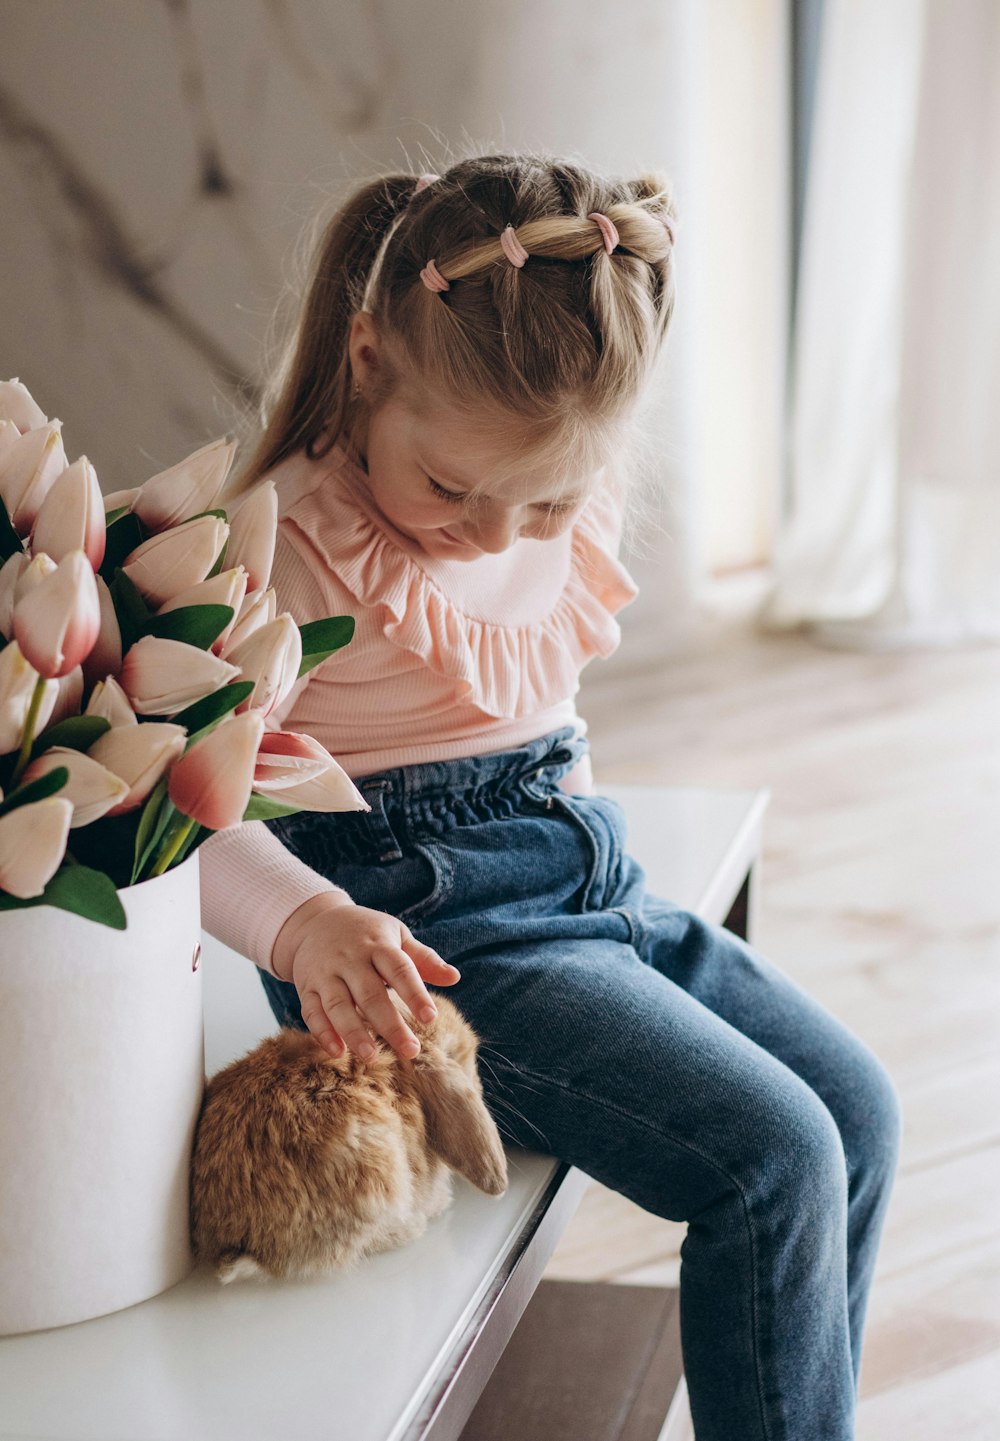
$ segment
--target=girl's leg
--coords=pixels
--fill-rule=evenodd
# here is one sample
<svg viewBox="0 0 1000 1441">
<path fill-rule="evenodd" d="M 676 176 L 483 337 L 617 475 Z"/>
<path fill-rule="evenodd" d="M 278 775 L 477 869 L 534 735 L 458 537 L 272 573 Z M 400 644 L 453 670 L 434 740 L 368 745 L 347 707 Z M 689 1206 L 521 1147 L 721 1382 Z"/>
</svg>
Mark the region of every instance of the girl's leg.
<svg viewBox="0 0 1000 1441">
<path fill-rule="evenodd" d="M 561 1157 L 655 1214 L 689 1222 L 681 1280 L 681 1341 L 698 1441 L 844 1441 L 853 1436 L 854 1394 L 847 1289 L 848 1170 L 838 1125 L 818 1094 L 790 1068 L 640 957 L 628 941 L 625 917 L 617 917 L 623 940 L 544 939 L 453 956 L 463 975 L 459 983 L 445 990 L 481 1037 L 479 1057 L 485 1096 L 506 1140 Z M 729 962 L 727 932 L 703 936 L 720 968 Z"/>
<path fill-rule="evenodd" d="M 646 893 L 636 924 L 636 948 L 642 958 L 715 1014 L 786 1065 L 818 1095 L 836 1123 L 845 1153 L 848 1203 L 846 1253 L 848 1308 L 855 1387 L 859 1379 L 864 1322 L 879 1242 L 898 1159 L 901 1126 L 898 1094 L 889 1076 L 872 1052 L 833 1016 L 740 938 Z M 699 1243 L 697 1231 L 685 1243 L 688 1252 Z"/>
</svg>

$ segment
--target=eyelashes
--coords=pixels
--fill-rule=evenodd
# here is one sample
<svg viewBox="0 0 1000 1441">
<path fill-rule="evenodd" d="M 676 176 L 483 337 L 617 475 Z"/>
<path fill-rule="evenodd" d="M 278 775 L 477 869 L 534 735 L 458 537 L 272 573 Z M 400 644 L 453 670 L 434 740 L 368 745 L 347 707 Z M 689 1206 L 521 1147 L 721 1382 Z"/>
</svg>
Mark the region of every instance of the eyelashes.
<svg viewBox="0 0 1000 1441">
<path fill-rule="evenodd" d="M 431 478 L 427 477 L 430 488 L 435 495 L 452 502 L 461 502 L 465 497 L 465 493 L 460 492 L 458 493 L 447 490 L 437 482 Z"/>
<path fill-rule="evenodd" d="M 437 496 L 449 502 L 459 503 L 467 498 L 467 493 L 451 491 L 442 486 L 431 477 L 427 476 L 428 484 L 432 492 Z M 568 513 L 575 508 L 576 501 L 567 503 L 554 503 L 538 507 L 544 510 L 546 514 L 553 517 Z"/>
</svg>

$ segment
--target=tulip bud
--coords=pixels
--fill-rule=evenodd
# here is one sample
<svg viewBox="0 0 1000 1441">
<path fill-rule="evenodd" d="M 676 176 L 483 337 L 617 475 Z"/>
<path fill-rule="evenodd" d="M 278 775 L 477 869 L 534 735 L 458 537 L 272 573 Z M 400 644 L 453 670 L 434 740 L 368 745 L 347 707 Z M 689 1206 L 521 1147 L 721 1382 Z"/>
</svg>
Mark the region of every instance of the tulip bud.
<svg viewBox="0 0 1000 1441">
<path fill-rule="evenodd" d="M 266 731 L 259 745 L 253 790 L 304 810 L 325 811 L 371 810 L 370 806 L 344 770 L 312 736 L 292 732 Z"/>
<path fill-rule="evenodd" d="M 37 427 L 44 426 L 48 420 L 27 389 L 15 376 L 10 381 L 0 382 L 0 418 L 8 420 L 15 424 L 21 432 Z"/>
<path fill-rule="evenodd" d="M 94 685 L 102 676 L 117 675 L 121 667 L 122 657 L 122 643 L 120 627 L 108 586 L 101 575 L 95 575 L 99 606 L 99 631 L 93 647 L 83 663 L 85 679 L 88 685 Z"/>
<path fill-rule="evenodd" d="M 124 507 L 131 508 L 139 494 L 140 487 L 121 489 L 114 492 L 106 493 L 103 497 L 103 505 L 106 514 L 114 510 Z"/>
<path fill-rule="evenodd" d="M 257 630 L 275 619 L 276 615 L 276 594 L 274 589 L 270 587 L 266 589 L 247 593 L 241 606 L 225 644 L 220 652 L 223 658 L 228 658 L 228 652 L 239 645 Z"/>
<path fill-rule="evenodd" d="M 58 794 L 73 803 L 73 815 L 70 826 L 76 828 L 89 824 L 103 816 L 127 796 L 129 788 L 124 781 L 86 754 L 68 747 L 52 746 L 28 764 L 21 777 L 25 784 L 60 766 L 66 766 L 70 777 Z"/>
<path fill-rule="evenodd" d="M 0 889 L 21 899 L 29 899 L 43 894 L 45 886 L 58 869 L 64 855 L 73 812 L 72 802 L 60 795 L 54 795 L 36 802 L 24 804 L 0 817 Z"/>
<path fill-rule="evenodd" d="M 57 561 L 73 550 L 83 550 L 95 572 L 99 568 L 104 557 L 106 532 L 103 501 L 95 470 L 85 455 L 81 456 L 56 478 L 40 506 L 31 533 L 31 549 L 43 551 Z"/>
<path fill-rule="evenodd" d="M 180 593 L 160 607 L 159 615 L 183 607 L 213 604 L 230 607 L 233 611 L 233 618 L 213 643 L 211 649 L 216 655 L 221 654 L 226 640 L 231 632 L 246 592 L 247 574 L 241 566 L 224 571 Z"/>
<path fill-rule="evenodd" d="M 13 617 L 13 630 L 24 655 L 39 673 L 49 678 L 63 676 L 82 662 L 94 645 L 100 630 L 100 605 L 94 573 L 83 551 L 72 551 L 58 564 L 56 569 L 16 602 Z"/>
<path fill-rule="evenodd" d="M 301 633 L 290 614 L 284 612 L 273 621 L 257 630 L 245 641 L 227 653 L 228 662 L 240 669 L 242 680 L 254 682 L 254 690 L 237 708 L 238 712 L 257 710 L 266 717 L 285 697 L 296 681 L 302 658 Z"/>
<path fill-rule="evenodd" d="M 146 636 L 130 647 L 123 660 L 119 680 L 134 710 L 141 715 L 169 715 L 174 714 L 239 677 L 239 669 L 206 651 L 180 641 Z"/>
<path fill-rule="evenodd" d="M 12 620 L 16 586 L 23 572 L 28 568 L 29 562 L 27 555 L 22 551 L 16 551 L 0 567 L 0 633 L 9 638 L 12 632 Z"/>
<path fill-rule="evenodd" d="M 230 523 L 230 537 L 227 555 L 227 565 L 242 564 L 248 573 L 248 593 L 267 587 L 274 555 L 278 508 L 277 492 L 273 481 L 266 481 L 258 484 L 236 512 Z"/>
<path fill-rule="evenodd" d="M 0 472 L 5 464 L 5 458 L 10 452 L 15 442 L 20 437 L 21 432 L 17 426 L 12 420 L 0 419 Z"/>
<path fill-rule="evenodd" d="M 173 765 L 168 778 L 168 796 L 179 811 L 211 830 L 219 830 L 240 823 L 250 797 L 258 747 L 265 723 L 257 711 L 227 718 L 192 745 Z"/>
<path fill-rule="evenodd" d="M 139 724 L 126 695 L 117 681 L 110 674 L 95 684 L 83 714 L 100 717 L 107 720 L 112 728 Z"/>
<path fill-rule="evenodd" d="M 20 746 L 31 701 L 39 676 L 24 657 L 16 640 L 12 640 L 0 652 L 0 754 L 7 754 Z M 36 734 L 47 725 L 59 692 L 58 682 L 53 679 L 46 682 L 34 727 Z"/>
<path fill-rule="evenodd" d="M 20 537 L 29 534 L 39 508 L 54 481 L 68 466 L 61 436 L 61 421 L 53 420 L 42 426 L 29 430 L 16 438 L 5 447 L 0 473 L 0 492 L 13 526 Z"/>
<path fill-rule="evenodd" d="M 22 568 L 15 583 L 14 598 L 15 607 L 26 594 L 57 569 L 57 563 L 43 552 L 39 551 L 32 558 L 27 566 Z"/>
<path fill-rule="evenodd" d="M 183 753 L 188 734 L 183 727 L 168 723 L 147 722 L 141 725 L 126 725 L 115 727 L 101 735 L 86 753 L 128 785 L 128 795 L 106 813 L 111 816 L 134 809 L 146 799 L 168 767 Z"/>
<path fill-rule="evenodd" d="M 79 715 L 83 696 L 84 682 L 82 667 L 78 666 L 56 681 L 58 689 L 55 702 L 48 723 L 53 725 L 68 717 Z"/>
<path fill-rule="evenodd" d="M 157 532 L 167 529 L 213 508 L 223 488 L 235 454 L 237 442 L 218 439 L 197 450 L 182 461 L 147 480 L 140 488 L 132 509 L 148 529 Z"/>
<path fill-rule="evenodd" d="M 205 580 L 212 568 L 230 532 L 226 522 L 215 516 L 201 516 L 167 531 L 154 535 L 141 544 L 126 557 L 122 569 L 143 595 L 155 607 L 159 607 L 184 590 Z"/>
</svg>

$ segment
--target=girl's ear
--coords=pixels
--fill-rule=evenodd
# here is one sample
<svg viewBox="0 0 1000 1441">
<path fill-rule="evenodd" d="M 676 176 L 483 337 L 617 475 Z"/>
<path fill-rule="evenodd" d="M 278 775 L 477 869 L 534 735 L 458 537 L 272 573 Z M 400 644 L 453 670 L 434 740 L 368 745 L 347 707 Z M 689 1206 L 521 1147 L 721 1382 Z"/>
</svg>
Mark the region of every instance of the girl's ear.
<svg viewBox="0 0 1000 1441">
<path fill-rule="evenodd" d="M 351 323 L 348 342 L 348 349 L 352 375 L 356 384 L 363 390 L 372 383 L 379 364 L 380 336 L 371 313 L 364 311 L 354 313 Z"/>
</svg>

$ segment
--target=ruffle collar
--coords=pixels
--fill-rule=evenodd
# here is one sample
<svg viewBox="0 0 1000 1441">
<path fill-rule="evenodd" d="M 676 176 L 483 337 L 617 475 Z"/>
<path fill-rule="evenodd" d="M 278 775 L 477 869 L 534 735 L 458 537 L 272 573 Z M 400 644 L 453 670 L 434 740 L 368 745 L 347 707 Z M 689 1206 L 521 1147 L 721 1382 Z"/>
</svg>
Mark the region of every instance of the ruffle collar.
<svg viewBox="0 0 1000 1441">
<path fill-rule="evenodd" d="M 465 614 L 435 579 L 358 498 L 358 482 L 351 473 L 357 467 L 337 445 L 323 463 L 324 478 L 298 497 L 280 519 L 300 529 L 331 571 L 362 606 L 383 608 L 382 632 L 392 644 L 420 658 L 438 674 L 459 684 L 459 697 L 494 718 L 513 718 L 547 709 L 577 693 L 580 669 L 595 655 L 608 656 L 620 642 L 620 628 L 613 616 L 639 594 L 635 582 L 614 555 L 619 522 L 613 497 L 600 491 L 590 498 L 567 535 L 569 542 L 565 582 L 547 613 L 526 624 L 509 626 Z"/>
</svg>

